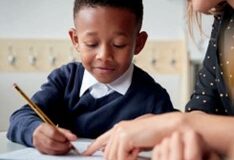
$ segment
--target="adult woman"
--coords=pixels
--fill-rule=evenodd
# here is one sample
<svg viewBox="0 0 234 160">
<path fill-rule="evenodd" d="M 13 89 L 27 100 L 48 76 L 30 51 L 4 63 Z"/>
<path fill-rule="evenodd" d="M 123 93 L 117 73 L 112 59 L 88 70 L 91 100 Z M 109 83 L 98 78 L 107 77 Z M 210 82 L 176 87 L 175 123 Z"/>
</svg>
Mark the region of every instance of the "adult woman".
<svg viewBox="0 0 234 160">
<path fill-rule="evenodd" d="M 234 0 L 190 0 L 188 4 L 188 8 L 192 8 L 196 15 L 200 12 L 210 13 L 214 14 L 215 19 L 208 49 L 203 63 L 203 67 L 198 75 L 195 90 L 189 102 L 186 106 L 186 111 L 192 113 L 172 113 L 156 116 L 150 116 L 146 118 L 122 122 L 118 124 L 111 130 L 98 138 L 84 154 L 91 154 L 101 147 L 106 146 L 105 151 L 105 157 L 108 159 L 135 159 L 139 150 L 155 146 L 153 157 L 157 159 L 170 159 L 171 154 L 174 154 L 173 159 L 202 159 L 203 156 L 209 155 L 213 152 L 227 155 L 233 147 L 234 141 L 234 137 L 233 133 L 234 129 L 234 118 L 222 115 L 234 115 L 234 107 L 233 103 L 234 95 L 234 84 L 233 82 L 234 74 L 232 70 L 234 62 L 232 55 L 234 55 L 234 45 L 231 41 L 234 37 L 234 30 L 232 30 L 234 23 Z M 220 115 L 219 116 L 206 114 L 204 112 Z M 177 152 L 172 152 L 173 148 L 178 148 Z M 195 147 L 195 149 L 191 149 L 185 146 Z"/>
</svg>

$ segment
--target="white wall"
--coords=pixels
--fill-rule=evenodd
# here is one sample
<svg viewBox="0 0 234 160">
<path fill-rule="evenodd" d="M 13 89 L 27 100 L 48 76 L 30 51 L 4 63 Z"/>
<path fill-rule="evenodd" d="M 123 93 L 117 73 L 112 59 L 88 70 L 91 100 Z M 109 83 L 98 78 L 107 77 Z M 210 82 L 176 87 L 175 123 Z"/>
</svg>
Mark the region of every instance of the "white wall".
<svg viewBox="0 0 234 160">
<path fill-rule="evenodd" d="M 213 20 L 213 17 L 209 15 L 203 15 L 202 18 L 202 32 L 203 32 L 202 34 L 196 26 L 194 28 L 194 35 L 193 33 L 194 38 L 192 41 L 192 38 L 188 36 L 187 38 L 188 42 L 188 50 L 190 54 L 191 60 L 198 62 L 202 60 L 204 58 L 207 47 L 209 41 L 209 37 L 211 32 Z"/>
<path fill-rule="evenodd" d="M 152 39 L 183 39 L 185 35 L 184 30 L 184 1 L 182 0 L 143 0 L 145 9 L 143 28 L 145 30 L 149 33 L 149 38 Z"/>
<path fill-rule="evenodd" d="M 69 28 L 73 25 L 72 18 L 72 14 L 73 0 L 7 0 L 0 0 L 0 38 L 4 37 L 11 38 L 67 38 L 67 32 Z M 143 28 L 148 31 L 150 39 L 172 39 L 184 38 L 184 24 L 183 20 L 184 14 L 184 4 L 183 0 L 144 0 L 145 11 Z"/>
<path fill-rule="evenodd" d="M 72 10 L 73 0 L 0 0 L 0 38 L 4 37 L 9 38 L 67 38 L 67 33 L 68 29 L 72 26 Z"/>
<path fill-rule="evenodd" d="M 63 39 L 68 37 L 67 31 L 73 26 L 72 16 L 73 0 L 0 0 L 0 38 L 59 38 Z M 185 39 L 185 25 L 184 8 L 185 10 L 184 0 L 143 0 L 145 9 L 143 26 L 143 30 L 147 31 L 149 35 L 149 39 L 161 39 L 165 40 L 172 39 Z M 39 88 L 40 84 L 45 80 L 46 74 L 31 73 L 27 74 L 20 73 L 14 74 L 0 72 L 0 129 L 7 129 L 9 115 L 13 110 L 16 107 L 15 104 L 20 104 L 19 106 L 23 103 L 17 95 L 13 94 L 11 86 L 12 82 L 18 82 L 25 88 L 30 95 Z M 195 52 L 190 52 L 192 57 L 199 59 L 203 58 L 203 54 L 198 53 L 194 48 L 190 47 Z M 173 92 L 172 95 L 176 95 Z"/>
<path fill-rule="evenodd" d="M 21 107 L 22 106 L 26 103 L 24 99 L 19 95 L 13 87 L 12 85 L 13 83 L 17 83 L 25 92 L 30 98 L 37 89 L 38 91 L 41 83 L 46 81 L 46 73 L 29 73 L 25 74 L 21 73 L 0 73 L 0 131 L 5 130 L 7 129 L 9 122 L 9 117 L 16 109 Z"/>
<path fill-rule="evenodd" d="M 0 0 L 0 38 L 68 38 L 67 32 L 69 28 L 73 26 L 72 14 L 73 4 L 73 0 L 26 0 Z M 186 37 L 185 32 L 186 28 L 185 15 L 185 0 L 143 0 L 144 4 L 144 12 L 143 30 L 147 31 L 149 35 L 149 39 L 183 39 Z M 208 37 L 206 37 L 202 42 L 200 46 L 201 50 L 199 51 L 195 46 L 193 42 L 189 41 L 190 57 L 196 60 L 200 60 L 203 58 L 204 54 L 207 44 Z M 205 16 L 204 25 L 204 29 L 205 33 L 209 36 L 210 31 L 213 18 L 210 16 Z M 197 38 L 200 37 L 199 34 L 195 34 Z"/>
</svg>

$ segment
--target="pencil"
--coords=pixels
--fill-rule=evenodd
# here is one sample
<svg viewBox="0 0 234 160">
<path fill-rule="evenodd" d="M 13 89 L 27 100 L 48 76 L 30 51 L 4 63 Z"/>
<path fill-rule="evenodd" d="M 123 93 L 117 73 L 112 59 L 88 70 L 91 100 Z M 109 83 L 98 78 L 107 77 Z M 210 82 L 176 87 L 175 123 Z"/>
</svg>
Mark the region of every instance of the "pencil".
<svg viewBox="0 0 234 160">
<path fill-rule="evenodd" d="M 13 86 L 20 94 L 28 103 L 30 107 L 44 122 L 49 124 L 54 127 L 57 128 L 57 125 L 54 124 L 38 106 L 24 93 L 16 83 L 14 83 Z M 76 153 L 80 154 L 76 149 L 74 146 L 75 145 L 72 145 L 72 149 L 75 150 Z"/>
<path fill-rule="evenodd" d="M 33 101 L 32 102 L 30 98 L 28 98 L 28 97 L 19 87 L 15 82 L 13 85 L 15 89 L 19 92 L 28 103 L 32 110 L 37 113 L 38 116 L 45 122 L 53 126 L 53 127 L 57 127 L 56 126 L 44 113 Z"/>
</svg>

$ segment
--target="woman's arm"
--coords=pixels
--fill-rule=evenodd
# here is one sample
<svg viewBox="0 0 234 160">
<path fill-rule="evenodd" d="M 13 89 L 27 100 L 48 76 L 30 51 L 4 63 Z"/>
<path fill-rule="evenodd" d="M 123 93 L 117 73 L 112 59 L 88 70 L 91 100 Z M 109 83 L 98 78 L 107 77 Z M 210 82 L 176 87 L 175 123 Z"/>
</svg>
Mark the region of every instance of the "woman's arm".
<svg viewBox="0 0 234 160">
<path fill-rule="evenodd" d="M 226 154 L 226 156 L 234 143 L 234 119 L 233 117 L 221 116 L 211 115 L 203 113 L 185 113 L 185 116 L 184 121 L 187 125 L 191 126 L 194 130 L 202 136 L 206 144 L 208 144 L 212 149 L 221 154 Z"/>
<path fill-rule="evenodd" d="M 174 132 L 171 136 L 164 138 L 161 143 L 156 145 L 153 150 L 152 155 L 152 159 L 155 160 L 189 160 L 203 160 L 201 159 L 210 160 L 220 160 L 220 158 L 218 154 L 211 150 L 209 146 L 205 143 L 202 137 L 192 129 L 188 127 L 189 128 L 182 130 L 184 131 L 178 131 Z"/>
<path fill-rule="evenodd" d="M 145 118 L 137 119 L 129 121 L 123 121 L 114 126 L 111 130 L 97 138 L 95 142 L 85 151 L 84 155 L 90 155 L 99 150 L 105 148 L 105 153 L 104 155 L 106 159 L 127 159 L 132 156 L 135 150 L 142 149 L 151 148 L 158 143 L 165 137 L 169 136 L 173 132 L 178 129 L 178 128 L 182 122 L 183 113 L 177 112 L 162 114 L 161 115 L 149 116 Z"/>
<path fill-rule="evenodd" d="M 234 127 L 232 127 L 233 122 L 234 118 L 221 116 L 208 115 L 204 113 L 198 111 L 196 112 L 188 113 L 184 114 L 183 121 L 184 122 L 180 124 L 184 127 L 179 127 L 179 129 L 171 134 L 170 136 L 163 138 L 161 142 L 155 145 L 153 153 L 152 158 L 156 160 L 165 159 L 171 160 L 174 159 L 203 159 L 216 160 L 220 159 L 218 155 L 221 154 L 229 157 L 232 159 L 234 158 L 233 151 L 233 142 L 234 137 L 232 133 L 233 133 Z"/>
<path fill-rule="evenodd" d="M 228 154 L 229 151 L 233 143 L 234 137 L 234 118 L 230 117 L 219 116 L 209 115 L 201 112 L 195 111 L 191 113 L 171 113 L 154 116 L 136 120 L 128 121 L 121 122 L 114 127 L 109 131 L 98 138 L 87 150 L 84 154 L 87 155 L 93 154 L 96 151 L 105 147 L 105 158 L 110 159 L 119 159 L 131 157 L 134 150 L 138 149 L 151 148 L 162 141 L 166 137 L 171 136 L 172 133 L 176 131 L 183 132 L 185 129 L 190 128 L 200 135 L 201 135 L 204 140 L 204 143 L 208 145 L 211 149 L 221 154 Z"/>
</svg>

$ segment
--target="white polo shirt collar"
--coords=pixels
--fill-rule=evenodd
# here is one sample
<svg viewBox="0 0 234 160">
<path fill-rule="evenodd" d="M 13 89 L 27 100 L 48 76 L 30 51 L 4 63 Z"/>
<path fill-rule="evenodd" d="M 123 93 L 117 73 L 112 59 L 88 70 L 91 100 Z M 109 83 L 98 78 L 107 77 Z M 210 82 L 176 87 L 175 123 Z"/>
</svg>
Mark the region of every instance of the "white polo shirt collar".
<svg viewBox="0 0 234 160">
<path fill-rule="evenodd" d="M 114 81 L 110 83 L 106 84 L 98 82 L 86 69 L 84 72 L 84 74 L 81 87 L 80 93 L 80 97 L 82 96 L 87 89 L 89 89 L 91 94 L 96 98 L 99 98 L 109 94 L 114 91 L 115 91 L 121 94 L 121 95 L 125 95 L 130 86 L 132 81 L 132 77 L 134 68 L 133 64 L 131 64 L 128 69 L 124 74 Z"/>
</svg>

